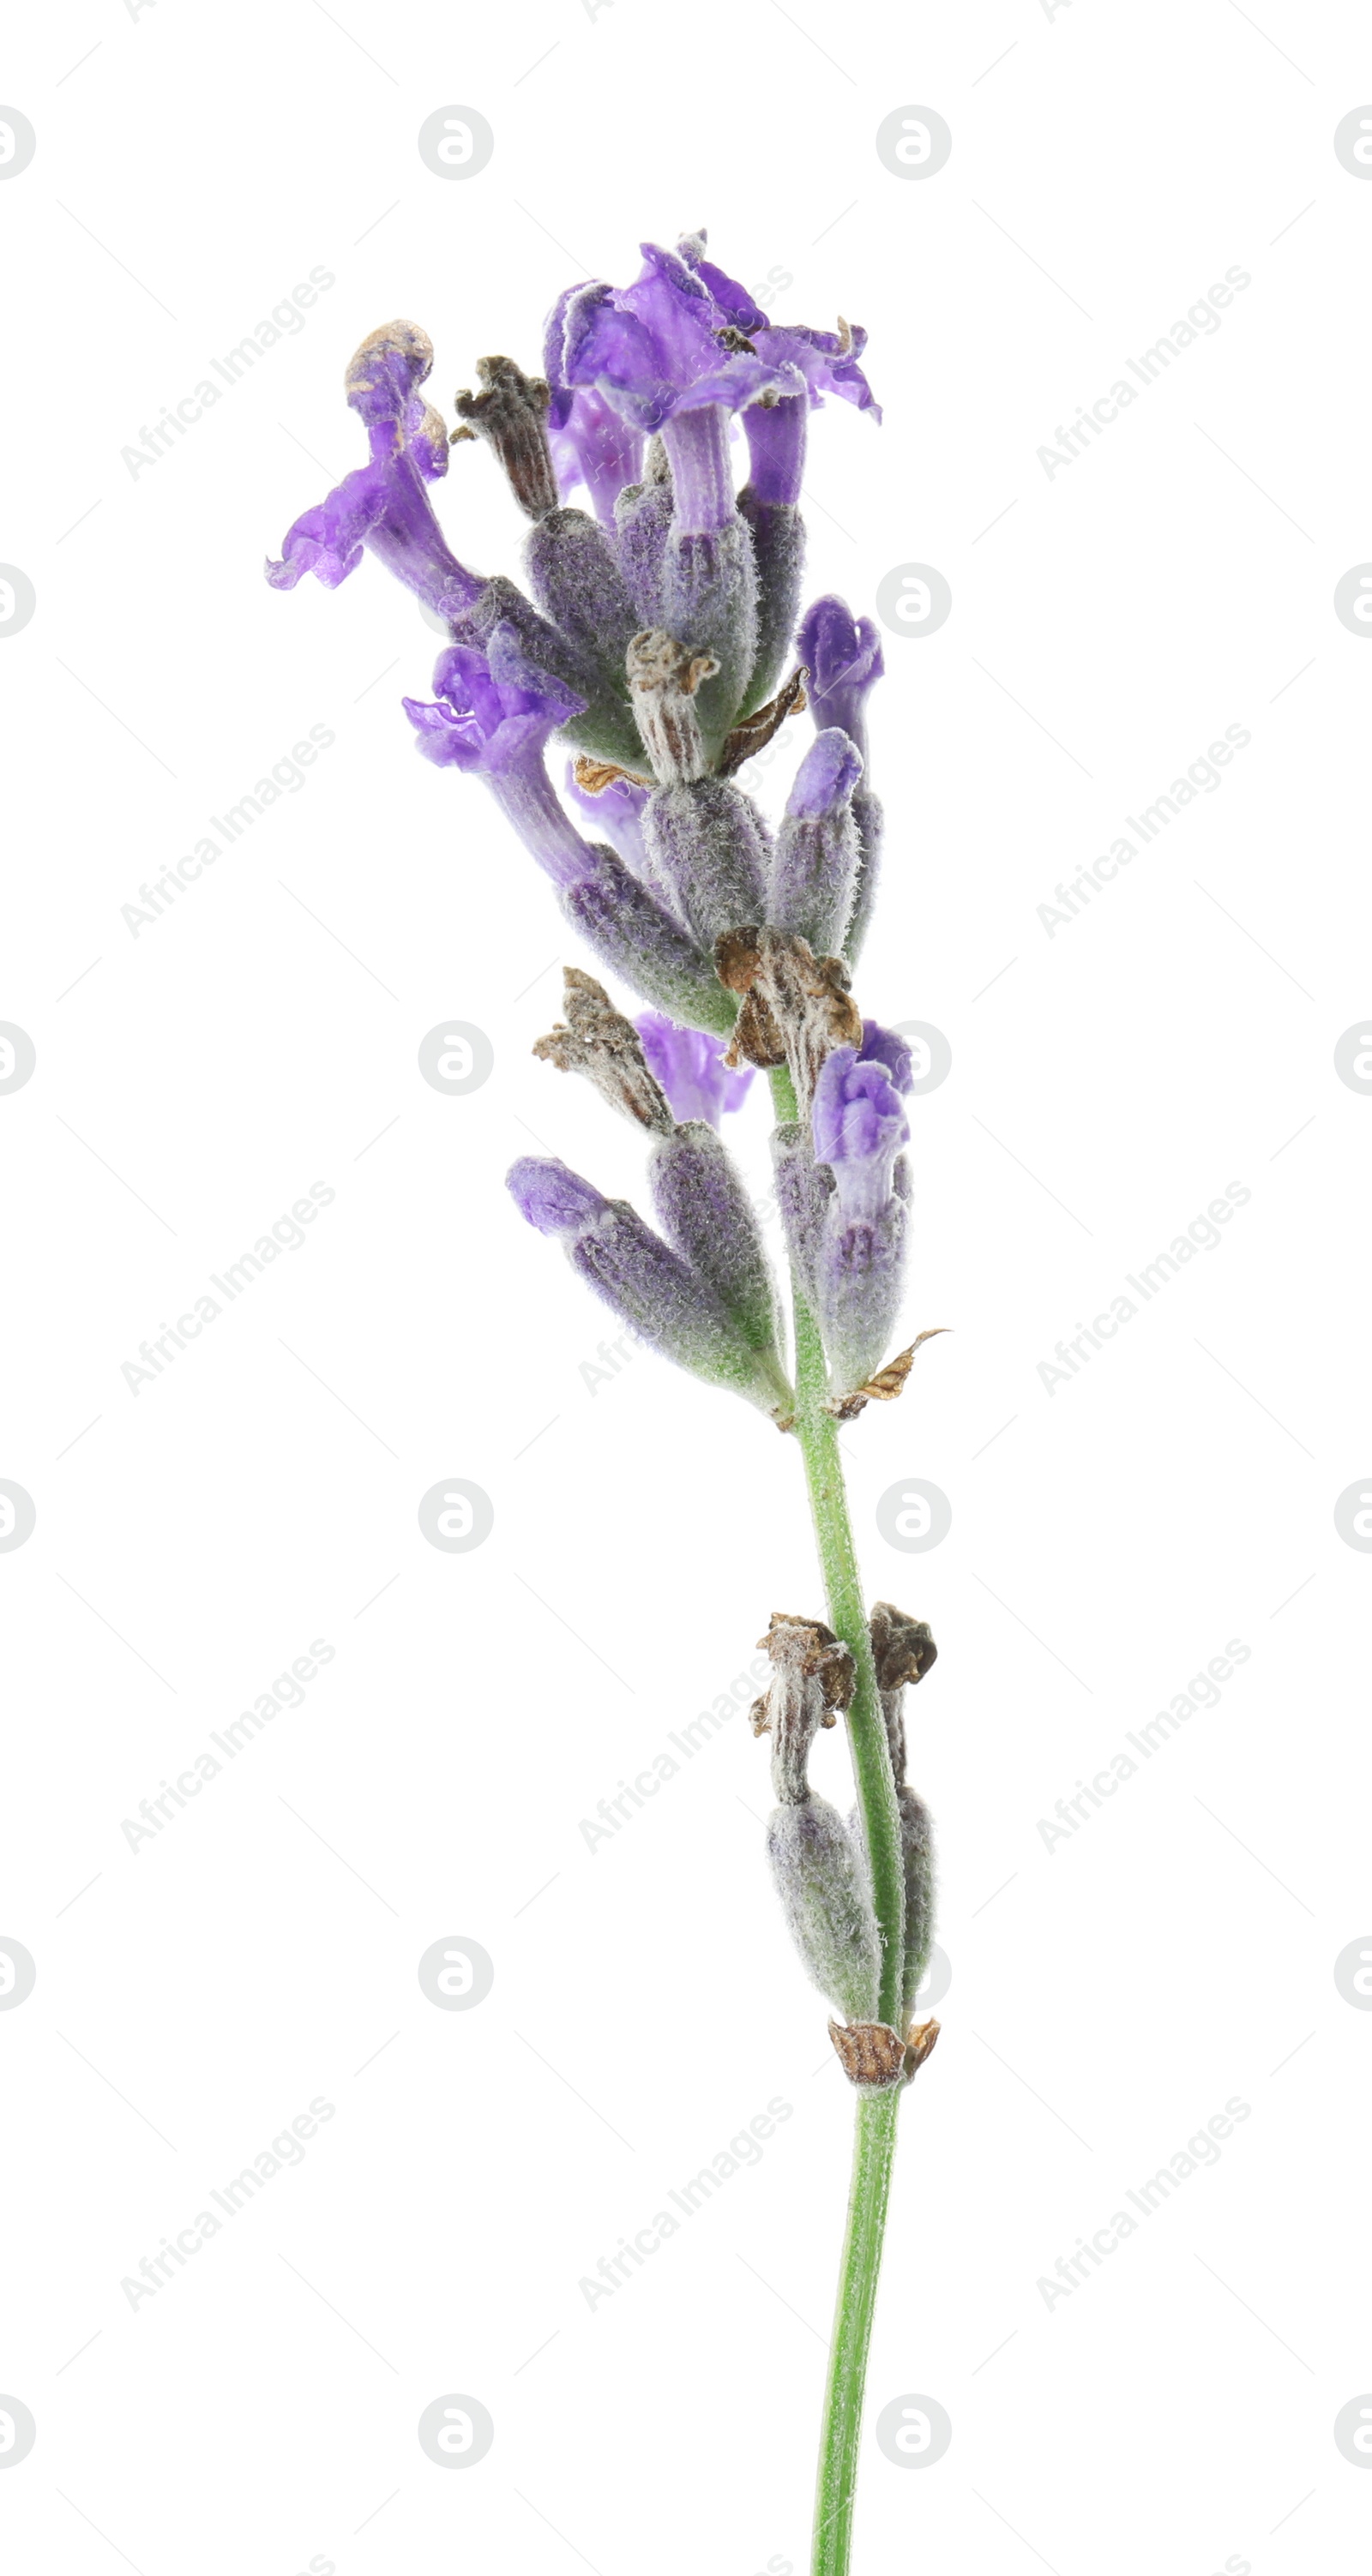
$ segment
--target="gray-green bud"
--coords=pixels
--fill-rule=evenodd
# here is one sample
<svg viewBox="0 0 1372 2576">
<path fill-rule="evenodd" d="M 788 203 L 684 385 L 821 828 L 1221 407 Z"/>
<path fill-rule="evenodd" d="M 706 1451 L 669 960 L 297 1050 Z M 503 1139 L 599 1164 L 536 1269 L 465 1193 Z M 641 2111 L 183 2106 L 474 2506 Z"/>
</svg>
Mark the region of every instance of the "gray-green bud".
<svg viewBox="0 0 1372 2576">
<path fill-rule="evenodd" d="M 925 1973 L 933 1941 L 936 1887 L 932 1820 L 922 1800 L 906 1780 L 905 1687 L 919 1683 L 938 1657 L 930 1627 L 884 1601 L 874 1605 L 869 1622 L 876 1676 L 889 1742 L 900 1820 L 905 1886 L 905 1941 L 902 1984 L 903 2028 L 908 2025 L 917 1991 Z M 856 1812 L 849 1827 L 856 1838 L 861 1833 Z"/>
<path fill-rule="evenodd" d="M 776 1289 L 752 1202 L 728 1150 L 714 1128 L 704 1120 L 692 1119 L 658 1132 L 649 1161 L 649 1181 L 658 1222 L 674 1248 L 710 1281 L 747 1341 L 774 1371 L 782 1396 L 791 1397 L 780 1359 L 780 1312 Z"/>
<path fill-rule="evenodd" d="M 880 1938 L 859 1850 L 834 1807 L 810 1794 L 803 1802 L 778 1806 L 768 1826 L 768 1857 L 792 1939 L 811 1981 L 847 2022 L 871 2022 L 877 2013 L 881 1960 Z"/>
</svg>

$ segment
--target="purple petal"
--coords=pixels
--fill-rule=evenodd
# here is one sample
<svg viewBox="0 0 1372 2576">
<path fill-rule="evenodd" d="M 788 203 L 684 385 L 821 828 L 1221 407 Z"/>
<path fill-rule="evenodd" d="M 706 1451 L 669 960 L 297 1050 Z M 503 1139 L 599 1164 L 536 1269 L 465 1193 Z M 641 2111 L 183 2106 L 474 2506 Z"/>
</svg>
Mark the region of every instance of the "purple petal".
<svg viewBox="0 0 1372 2576">
<path fill-rule="evenodd" d="M 878 630 L 870 618 L 854 619 L 844 600 L 830 593 L 814 601 L 804 614 L 796 638 L 796 657 L 809 674 L 806 692 L 816 729 L 838 725 L 865 751 L 866 741 L 866 700 L 873 686 L 884 674 L 884 662 Z"/>
<path fill-rule="evenodd" d="M 816 819 L 847 803 L 864 769 L 861 754 L 847 734 L 836 726 L 819 733 L 800 764 L 787 801 L 786 814 L 801 819 Z"/>
<path fill-rule="evenodd" d="M 904 1038 L 895 1031 L 885 1028 L 874 1019 L 866 1018 L 863 1022 L 863 1038 L 858 1058 L 863 1062 L 875 1062 L 885 1066 L 898 1093 L 908 1093 L 912 1087 L 913 1075 L 912 1053 Z"/>
<path fill-rule="evenodd" d="M 305 573 L 313 571 L 326 588 L 336 588 L 361 563 L 367 538 L 384 514 L 387 500 L 386 471 L 370 465 L 353 470 L 322 502 L 303 513 L 287 531 L 280 561 L 267 560 L 266 573 L 271 586 L 284 590 L 293 588 Z"/>
<path fill-rule="evenodd" d="M 557 1158 L 523 1156 L 512 1165 L 506 1177 L 507 1186 L 526 1221 L 545 1234 L 559 1236 L 576 1235 L 597 1218 L 608 1204 L 602 1194 Z"/>
<path fill-rule="evenodd" d="M 678 410 L 716 402 L 740 409 L 767 388 L 786 389 L 789 373 L 775 362 L 750 352 L 725 350 L 718 335 L 749 300 L 722 272 L 712 271 L 729 297 L 729 309 L 716 301 L 709 282 L 685 259 L 656 245 L 644 244 L 644 267 L 633 285 L 617 290 L 601 282 L 575 290 L 562 307 L 558 376 L 564 387 L 593 386 L 636 428 L 655 431 Z"/>
<path fill-rule="evenodd" d="M 417 733 L 417 748 L 423 756 L 437 766 L 454 766 L 465 771 L 479 770 L 483 764 L 484 744 L 470 715 L 457 713 L 445 703 L 430 703 L 404 697 L 401 701 L 402 708 Z"/>
<path fill-rule="evenodd" d="M 706 287 L 724 323 L 750 335 L 767 327 L 767 316 L 743 287 L 702 255 L 707 238 L 705 228 L 678 243 L 678 254 Z"/>
<path fill-rule="evenodd" d="M 826 393 L 834 394 L 869 412 L 879 424 L 882 416 L 859 362 L 868 337 L 863 327 L 854 325 L 844 334 L 819 331 L 803 325 L 782 326 L 770 325 L 753 335 L 759 354 L 775 366 L 798 368 L 807 385 L 811 407 L 819 407 Z"/>
<path fill-rule="evenodd" d="M 382 422 L 401 423 L 434 363 L 432 343 L 419 325 L 398 320 L 369 334 L 354 354 L 344 375 L 347 401 L 370 428 Z"/>
<path fill-rule="evenodd" d="M 910 1134 L 905 1111 L 884 1064 L 861 1061 L 851 1045 L 833 1049 L 821 1069 L 813 1101 L 813 1134 L 816 1157 L 833 1169 L 844 1218 L 848 1221 L 876 1221 L 890 1201 L 895 1158 Z"/>
<path fill-rule="evenodd" d="M 649 1066 L 667 1096 L 673 1115 L 679 1123 L 698 1118 L 717 1128 L 722 1114 L 739 1109 L 753 1080 L 752 1070 L 737 1073 L 727 1070 L 722 1063 L 723 1040 L 694 1029 L 683 1028 L 661 1014 L 648 1011 L 635 1022 Z"/>
<path fill-rule="evenodd" d="M 438 764 L 478 770 L 495 779 L 518 769 L 540 768 L 544 745 L 553 729 L 584 709 L 586 701 L 555 676 L 531 662 L 513 625 L 503 620 L 492 628 L 484 651 L 465 645 L 452 645 L 439 657 L 434 676 L 439 705 L 407 699 L 401 702 L 418 735 L 421 754 Z"/>
</svg>

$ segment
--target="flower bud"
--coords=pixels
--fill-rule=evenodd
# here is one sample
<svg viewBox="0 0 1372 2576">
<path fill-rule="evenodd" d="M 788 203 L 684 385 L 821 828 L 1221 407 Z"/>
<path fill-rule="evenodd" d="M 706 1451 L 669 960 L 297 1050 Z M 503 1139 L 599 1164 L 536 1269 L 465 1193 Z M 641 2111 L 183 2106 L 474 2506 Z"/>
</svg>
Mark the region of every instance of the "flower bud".
<svg viewBox="0 0 1372 2576">
<path fill-rule="evenodd" d="M 763 1366 L 710 1286 L 654 1233 L 627 1202 L 609 1200 L 555 1158 L 522 1157 L 511 1167 L 506 1183 L 528 1223 L 561 1240 L 573 1267 L 629 1327 L 660 1354 L 712 1384 L 733 1389 L 776 1419 L 782 1409 L 774 1374 Z"/>
<path fill-rule="evenodd" d="M 758 638 L 756 569 L 749 529 L 736 513 L 713 530 L 685 532 L 675 519 L 668 535 L 662 571 L 662 624 L 696 653 L 710 656 L 716 667 L 702 685 L 697 713 L 709 767 L 737 716 L 756 663 Z"/>
<path fill-rule="evenodd" d="M 581 509 L 555 505 L 529 534 L 525 551 L 530 583 L 539 607 L 601 675 L 603 685 L 626 702 L 625 653 L 639 620 L 619 566 L 613 540 L 601 524 Z"/>
<path fill-rule="evenodd" d="M 559 899 L 566 917 L 580 931 L 607 967 L 644 999 L 682 1024 L 729 1035 L 736 1008 L 704 953 L 611 849 L 600 845 L 589 848 L 590 863 L 576 881 L 559 889 Z"/>
<path fill-rule="evenodd" d="M 899 1810 L 905 1881 L 905 1934 L 902 2029 L 907 2026 L 933 1941 L 936 1893 L 933 1829 L 927 1808 L 906 1780 L 905 1688 L 918 1684 L 937 1659 L 937 1647 L 927 1622 L 917 1620 L 885 1601 L 874 1604 L 869 1624 L 877 1684 L 888 1735 Z"/>
<path fill-rule="evenodd" d="M 809 1795 L 802 1804 L 783 1804 L 774 1811 L 768 1826 L 768 1857 L 789 1930 L 804 1967 L 814 1985 L 849 2022 L 866 2023 L 876 2018 L 881 1962 L 880 1937 L 858 1852 L 838 1813 L 825 1801 Z"/>
<path fill-rule="evenodd" d="M 758 577 L 757 643 L 753 666 L 739 711 L 740 718 L 749 715 L 771 698 L 791 653 L 804 570 L 805 528 L 799 509 L 790 503 L 761 501 L 750 485 L 739 496 L 738 509 L 751 534 Z"/>
<path fill-rule="evenodd" d="M 884 811 L 880 800 L 863 781 L 859 782 L 852 799 L 852 815 L 858 841 L 859 855 L 851 912 L 842 952 L 850 966 L 856 966 L 869 928 L 877 891 L 884 834 Z"/>
<path fill-rule="evenodd" d="M 635 1023 L 648 1065 L 665 1092 L 675 1121 L 703 1119 L 718 1130 L 722 1115 L 740 1110 L 754 1079 L 753 1069 L 733 1073 L 724 1066 L 720 1042 L 694 1029 L 680 1027 L 658 1013 L 642 1013 Z"/>
<path fill-rule="evenodd" d="M 891 1344 L 901 1307 L 909 1217 L 902 1186 L 904 1157 L 897 1164 L 893 1193 L 874 1218 L 845 1219 L 837 1193 L 827 1206 L 824 1233 L 816 1265 L 818 1313 L 830 1370 L 832 1395 L 840 1399 L 864 1388 L 880 1368 Z"/>
<path fill-rule="evenodd" d="M 774 926 L 804 936 L 817 956 L 838 950 L 849 920 L 861 853 L 850 802 L 863 765 L 856 747 L 842 730 L 834 726 L 818 734 L 796 775 L 779 832 L 768 914 Z"/>
<path fill-rule="evenodd" d="M 768 830 L 753 801 L 729 781 L 711 777 L 688 784 L 662 785 L 651 795 L 644 814 L 645 847 L 658 882 L 669 889 L 675 908 L 700 945 L 709 952 L 719 934 L 760 918 L 771 855 Z"/>
<path fill-rule="evenodd" d="M 662 596 L 663 568 L 673 509 L 673 494 L 670 471 L 660 440 L 653 440 L 648 451 L 644 480 L 621 491 L 615 506 L 616 545 L 621 569 L 638 613 L 637 626 L 654 630 L 663 623 Z"/>
<path fill-rule="evenodd" d="M 923 1980 L 933 1943 L 936 1901 L 935 1853 L 932 1821 L 926 1806 L 909 1784 L 901 1783 L 897 1788 L 905 1882 L 905 1940 L 902 1993 L 904 2026 L 908 2024 L 918 1989 Z"/>
<path fill-rule="evenodd" d="M 906 1197 L 908 1178 L 901 1150 L 910 1129 L 888 1066 L 878 1058 L 859 1057 L 853 1046 L 838 1046 L 826 1057 L 815 1087 L 812 1124 L 816 1156 L 833 1174 L 836 1190 L 825 1211 L 823 1237 L 815 1263 L 817 1300 L 834 1393 L 841 1397 L 862 1386 L 881 1365 L 900 1307 L 908 1216 Z"/>
<path fill-rule="evenodd" d="M 529 662 L 576 692 L 585 701 L 584 712 L 570 717 L 563 728 L 566 738 L 602 759 L 632 767 L 641 762 L 641 749 L 622 687 L 594 658 L 560 632 L 508 577 L 499 574 L 482 585 L 474 599 L 450 620 L 454 642 L 485 651 L 497 625 L 509 626 Z"/>
<path fill-rule="evenodd" d="M 777 1293 L 751 1199 L 722 1140 L 710 1124 L 695 1118 L 656 1136 L 649 1161 L 649 1180 L 655 1213 L 670 1243 L 712 1286 L 745 1339 L 776 1376 L 779 1394 L 791 1398 L 780 1360 L 780 1311 Z"/>
<path fill-rule="evenodd" d="M 899 1781 L 896 1790 L 903 1861 L 905 1895 L 901 2030 L 908 2029 L 916 1996 L 925 1974 L 933 1944 L 937 1895 L 933 1827 L 928 1808 L 909 1784 Z M 855 1807 L 848 1818 L 848 1831 L 856 1849 L 862 1854 L 865 1868 L 865 1844 L 859 1812 Z"/>
<path fill-rule="evenodd" d="M 771 1140 L 775 1192 L 790 1257 L 807 1302 L 813 1308 L 817 1301 L 817 1263 L 824 1232 L 825 1215 L 834 1182 L 827 1166 L 818 1165 L 802 1127 L 790 1123 L 775 1128 Z"/>
</svg>

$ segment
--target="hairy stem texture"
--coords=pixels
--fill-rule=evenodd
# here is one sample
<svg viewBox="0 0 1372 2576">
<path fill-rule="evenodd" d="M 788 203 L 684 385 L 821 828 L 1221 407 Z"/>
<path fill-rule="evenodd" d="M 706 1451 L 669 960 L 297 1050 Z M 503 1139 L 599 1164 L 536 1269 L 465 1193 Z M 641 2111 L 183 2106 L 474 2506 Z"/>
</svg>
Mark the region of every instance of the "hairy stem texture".
<svg viewBox="0 0 1372 2576">
<path fill-rule="evenodd" d="M 901 2090 L 897 2088 L 859 2091 L 847 2226 L 840 2272 L 817 2476 L 812 2576 L 848 2576 L 867 2361 L 884 2237 Z"/>
<path fill-rule="evenodd" d="M 893 2027 L 900 2026 L 904 1936 L 904 1875 L 900 1823 L 886 1729 L 881 1711 L 834 1418 L 822 1408 L 828 1379 L 819 1328 L 798 1285 L 793 1281 L 798 1409 L 795 1425 L 804 1460 L 830 1624 L 855 1657 L 857 1681 L 847 1720 L 860 1815 L 870 1864 L 873 1901 L 883 1945 L 879 2016 Z M 811 2576 L 848 2576 L 867 2359 L 883 2246 L 901 2089 L 857 2089 L 854 2158 L 820 2442 Z M 771 1077 L 778 1118 L 794 1119 L 794 1095 L 786 1073 Z"/>
</svg>

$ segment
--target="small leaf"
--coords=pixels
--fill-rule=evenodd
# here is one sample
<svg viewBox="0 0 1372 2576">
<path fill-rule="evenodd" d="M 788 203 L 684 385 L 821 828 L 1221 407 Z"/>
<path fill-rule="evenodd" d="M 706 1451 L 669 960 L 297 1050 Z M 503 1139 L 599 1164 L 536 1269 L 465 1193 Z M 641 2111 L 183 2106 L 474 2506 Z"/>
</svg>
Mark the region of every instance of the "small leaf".
<svg viewBox="0 0 1372 2576">
<path fill-rule="evenodd" d="M 953 1328 L 938 1327 L 922 1330 L 910 1345 L 859 1387 L 842 1397 L 828 1399 L 824 1409 L 843 1421 L 855 1419 L 868 1400 L 893 1401 L 902 1393 L 911 1369 L 915 1352 L 924 1342 Z"/>
<path fill-rule="evenodd" d="M 802 667 L 792 674 L 773 698 L 738 725 L 726 736 L 717 768 L 721 776 L 730 776 L 749 758 L 766 747 L 791 713 L 803 710 L 807 703 L 803 686 L 808 674 Z"/>
</svg>

